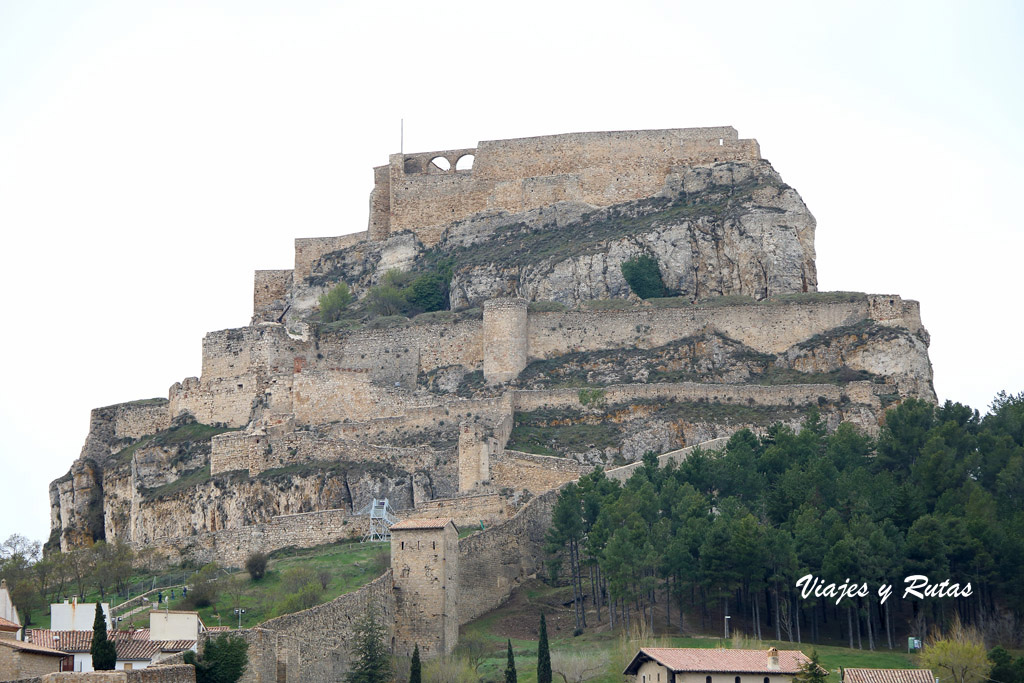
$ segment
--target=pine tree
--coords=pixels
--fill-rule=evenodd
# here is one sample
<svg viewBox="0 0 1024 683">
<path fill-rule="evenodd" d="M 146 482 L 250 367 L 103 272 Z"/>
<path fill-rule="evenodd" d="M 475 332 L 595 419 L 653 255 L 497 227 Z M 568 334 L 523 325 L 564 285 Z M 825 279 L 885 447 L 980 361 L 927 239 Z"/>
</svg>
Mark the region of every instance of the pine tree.
<svg viewBox="0 0 1024 683">
<path fill-rule="evenodd" d="M 384 643 L 386 632 L 379 620 L 377 610 L 371 607 L 356 624 L 350 652 L 353 662 L 352 668 L 345 676 L 346 683 L 390 683 L 393 673 L 391 659 Z"/>
<path fill-rule="evenodd" d="M 106 625 L 102 605 L 97 602 L 96 606 L 93 630 L 93 634 L 90 651 L 92 658 L 93 669 L 99 671 L 115 669 L 117 655 L 114 641 L 108 639 Z"/>
<path fill-rule="evenodd" d="M 815 648 L 810 658 L 800 665 L 800 673 L 793 678 L 794 683 L 825 683 L 828 676 L 828 671 L 821 666 L 819 656 Z"/>
<path fill-rule="evenodd" d="M 513 651 L 511 645 L 510 639 L 508 640 L 507 663 L 505 671 L 505 683 L 517 683 L 517 676 L 514 659 Z"/>
<path fill-rule="evenodd" d="M 417 643 L 414 647 L 410 669 L 410 674 L 409 683 L 421 683 L 422 677 L 421 669 L 422 667 Z"/>
<path fill-rule="evenodd" d="M 537 678 L 537 683 L 552 683 L 552 673 L 549 648 L 545 617 L 542 613 L 540 623 L 540 631 L 538 647 Z"/>
</svg>

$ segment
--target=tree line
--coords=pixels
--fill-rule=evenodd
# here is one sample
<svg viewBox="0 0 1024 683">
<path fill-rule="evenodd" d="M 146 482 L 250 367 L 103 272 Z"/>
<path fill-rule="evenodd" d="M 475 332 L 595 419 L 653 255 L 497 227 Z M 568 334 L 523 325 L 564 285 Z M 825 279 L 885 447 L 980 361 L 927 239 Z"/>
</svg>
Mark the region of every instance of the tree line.
<svg viewBox="0 0 1024 683">
<path fill-rule="evenodd" d="M 1024 607 L 1024 587 L 1019 580 L 1024 558 L 1024 396 L 1000 393 L 984 417 L 963 404 L 948 402 L 939 406 L 911 398 L 888 412 L 877 440 L 844 423 L 830 435 L 813 412 L 798 432 L 777 424 L 760 437 L 746 430 L 734 434 L 721 454 L 695 450 L 682 464 L 660 468 L 652 452 L 623 486 L 598 470 L 561 490 L 547 537 L 548 568 L 553 577 L 564 572 L 573 589 L 577 632 L 588 627 L 587 600 L 598 621 L 610 620 L 613 626 L 644 619 L 653 628 L 655 611 L 677 627 L 688 610 L 704 629 L 725 613 L 744 620 L 757 638 L 767 629 L 777 640 L 814 641 L 838 630 L 852 647 L 895 647 L 902 631 L 923 635 L 955 616 L 965 624 L 975 625 L 995 642 L 1016 643 Z M 901 600 L 904 576 L 924 575 L 934 582 L 972 583 L 970 597 Z M 808 573 L 827 582 L 866 582 L 871 589 L 866 596 L 802 599 L 794 582 Z M 896 587 L 884 605 L 875 590 L 883 581 Z"/>
<path fill-rule="evenodd" d="M 87 592 L 96 591 L 102 600 L 110 594 L 127 596 L 129 581 L 135 572 L 136 554 L 129 544 L 99 541 L 89 547 L 64 553 L 50 553 L 44 556 L 39 542 L 14 534 L 0 545 L 0 577 L 6 580 L 12 601 L 21 613 L 23 625 L 30 626 L 33 622 L 33 615 L 52 604 L 74 596 L 85 596 Z"/>
</svg>

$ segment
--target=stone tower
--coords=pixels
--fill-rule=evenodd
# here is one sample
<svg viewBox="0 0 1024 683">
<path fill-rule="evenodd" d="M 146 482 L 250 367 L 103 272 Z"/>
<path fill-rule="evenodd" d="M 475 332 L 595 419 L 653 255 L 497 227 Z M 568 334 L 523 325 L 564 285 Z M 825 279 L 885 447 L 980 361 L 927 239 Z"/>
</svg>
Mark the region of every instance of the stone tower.
<svg viewBox="0 0 1024 683">
<path fill-rule="evenodd" d="M 489 382 L 504 382 L 514 379 L 527 366 L 527 344 L 528 300 L 520 298 L 494 298 L 484 302 L 483 325 L 483 342 L 484 350 L 483 371 L 485 379 Z"/>
<path fill-rule="evenodd" d="M 459 622 L 458 614 L 458 532 L 452 518 L 407 519 L 391 526 L 391 564 L 393 573 L 396 610 L 395 637 L 395 653 L 409 656 L 418 643 L 421 654 L 426 657 L 450 654 L 457 643 Z"/>
</svg>

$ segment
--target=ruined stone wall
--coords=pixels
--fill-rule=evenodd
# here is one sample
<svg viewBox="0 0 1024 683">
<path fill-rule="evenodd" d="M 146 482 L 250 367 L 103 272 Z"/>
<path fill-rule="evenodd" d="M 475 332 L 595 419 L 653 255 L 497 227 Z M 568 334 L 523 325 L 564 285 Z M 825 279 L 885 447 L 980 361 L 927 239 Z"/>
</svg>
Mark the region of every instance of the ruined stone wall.
<svg viewBox="0 0 1024 683">
<path fill-rule="evenodd" d="M 333 434 L 339 437 L 356 438 L 364 438 L 369 441 L 397 439 L 418 430 L 428 430 L 438 432 L 451 432 L 456 439 L 458 426 L 463 421 L 472 421 L 498 424 L 511 410 L 509 399 L 505 397 L 499 398 L 454 400 L 427 406 L 409 406 L 401 416 L 379 418 L 332 425 L 331 429 Z"/>
<path fill-rule="evenodd" d="M 371 195 L 370 234 L 376 241 L 403 230 L 412 230 L 428 246 L 436 244 L 447 224 L 486 210 L 519 212 L 569 200 L 604 206 L 655 195 L 676 167 L 727 161 L 752 161 L 760 159 L 759 148 L 755 140 L 740 140 L 732 127 L 582 133 L 482 142 L 474 149 L 391 155 L 388 167 L 375 168 L 375 188 Z M 456 169 L 459 158 L 475 154 L 472 170 Z M 431 160 L 441 156 L 451 168 L 447 172 L 431 164 Z"/>
<path fill-rule="evenodd" d="M 312 462 L 336 462 L 340 461 L 390 463 L 409 471 L 437 466 L 437 454 L 426 446 L 398 447 L 373 445 L 361 439 L 335 439 L 307 431 L 296 431 L 276 435 L 264 433 L 229 433 L 216 436 L 212 439 L 211 476 L 230 471 L 246 470 L 252 477 L 265 470 L 294 464 Z"/>
<path fill-rule="evenodd" d="M 518 491 L 524 489 L 535 495 L 557 488 L 570 481 L 576 480 L 593 470 L 593 465 L 585 465 L 569 458 L 535 455 L 506 449 L 503 454 L 491 462 L 491 485 L 500 489 L 506 488 Z"/>
<path fill-rule="evenodd" d="M 416 519 L 451 517 L 459 528 L 478 528 L 481 522 L 488 525 L 507 518 L 511 511 L 510 500 L 497 493 L 485 493 L 475 495 L 461 496 L 453 498 L 442 498 L 418 502 L 415 511 L 399 511 L 399 516 L 403 518 Z"/>
<path fill-rule="evenodd" d="M 345 594 L 327 603 L 299 612 L 268 620 L 252 631 L 265 632 L 251 635 L 249 656 L 256 659 L 257 665 L 243 676 L 240 683 L 270 683 L 276 681 L 311 683 L 332 683 L 339 680 L 349 668 L 350 657 L 349 650 L 356 623 L 371 610 L 375 611 L 386 630 L 386 643 L 393 647 L 395 608 L 392 573 L 390 569 L 381 576 L 356 591 Z"/>
<path fill-rule="evenodd" d="M 117 406 L 114 418 L 114 436 L 119 439 L 137 439 L 168 428 L 170 424 L 170 418 L 168 408 L 168 402 L 164 399 L 153 399 L 144 401 L 121 404 Z"/>
<path fill-rule="evenodd" d="M 460 492 L 469 492 L 482 483 L 490 479 L 490 454 L 485 435 L 486 431 L 482 426 L 470 423 L 461 423 L 459 430 L 458 453 L 458 488 Z"/>
<path fill-rule="evenodd" d="M 279 307 L 283 309 L 283 303 L 292 284 L 292 270 L 256 270 L 254 276 L 253 312 L 254 318 L 258 318 L 267 311 Z M 278 314 L 271 317 L 276 320 Z"/>
<path fill-rule="evenodd" d="M 507 600 L 513 589 L 542 569 L 544 536 L 550 524 L 552 510 L 558 494 L 558 490 L 552 490 L 532 500 L 512 518 L 490 528 L 459 540 L 459 578 L 458 587 L 459 623 L 464 624 L 499 606 Z"/>
<path fill-rule="evenodd" d="M 314 262 L 325 254 L 352 246 L 366 239 L 369 234 L 365 231 L 345 235 L 332 237 L 295 238 L 294 282 L 300 282 L 309 276 L 311 267 Z"/>
<path fill-rule="evenodd" d="M 675 400 L 683 402 L 704 401 L 714 403 L 730 403 L 764 405 L 817 405 L 819 401 L 840 402 L 845 399 L 857 403 L 881 406 L 877 394 L 879 385 L 868 382 L 851 382 L 843 385 L 821 384 L 754 385 L 708 384 L 684 382 L 676 383 L 613 385 L 604 388 L 604 402 L 610 406 L 635 400 Z M 585 408 L 579 401 L 579 389 L 552 389 L 548 390 L 518 390 L 512 395 L 516 412 L 527 412 L 545 408 Z"/>
<path fill-rule="evenodd" d="M 864 301 L 837 303 L 806 303 L 695 307 L 614 311 L 577 311 L 530 314 L 527 333 L 530 360 L 548 358 L 574 351 L 589 351 L 628 347 L 650 348 L 691 336 L 709 328 L 745 344 L 758 351 L 777 354 L 802 341 L 836 328 L 857 323 L 882 310 L 886 317 L 879 323 L 905 328 L 914 334 L 921 329 L 919 307 L 916 301 L 904 301 L 894 296 L 873 296 Z M 894 304 L 882 306 L 873 302 L 892 300 Z"/>
<path fill-rule="evenodd" d="M 138 547 L 151 552 L 156 560 L 175 564 L 186 557 L 200 563 L 215 561 L 225 566 L 241 567 L 251 553 L 259 551 L 268 553 L 281 548 L 292 546 L 303 548 L 352 539 L 361 538 L 368 528 L 368 518 L 354 516 L 346 509 L 336 509 L 276 516 L 268 522 L 177 537 L 154 538 Z"/>
<path fill-rule="evenodd" d="M 182 665 L 158 665 L 147 667 L 143 669 L 125 672 L 127 676 L 127 683 L 195 683 L 195 668 L 190 665 L 180 664 Z"/>
<path fill-rule="evenodd" d="M 19 678 L 16 683 L 195 683 L 195 667 L 183 664 L 173 665 L 161 664 L 130 671 L 106 671 L 45 673 L 29 678 Z M 59 666 L 59 660 L 49 657 L 50 662 L 56 661 Z M 273 683 L 273 679 L 263 679 L 268 683 Z"/>
<path fill-rule="evenodd" d="M 730 437 L 723 437 L 669 452 L 658 456 L 658 467 L 666 467 L 669 463 L 680 464 L 696 447 L 709 451 L 724 449 L 727 445 Z M 608 469 L 605 473 L 608 478 L 618 481 L 624 484 L 638 468 L 642 467 L 643 463 L 639 461 L 616 468 Z"/>
</svg>

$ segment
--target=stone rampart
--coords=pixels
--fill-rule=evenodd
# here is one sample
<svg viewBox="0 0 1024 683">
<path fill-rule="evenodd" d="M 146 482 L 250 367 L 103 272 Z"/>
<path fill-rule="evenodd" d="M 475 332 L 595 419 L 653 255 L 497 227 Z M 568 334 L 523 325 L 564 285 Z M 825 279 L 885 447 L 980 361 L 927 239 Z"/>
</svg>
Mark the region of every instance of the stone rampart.
<svg viewBox="0 0 1024 683">
<path fill-rule="evenodd" d="M 601 207 L 655 195 L 671 172 L 679 167 L 728 161 L 753 161 L 761 159 L 756 140 L 741 140 L 733 127 L 659 130 L 580 133 L 482 142 L 474 149 L 391 155 L 388 166 L 375 168 L 375 186 L 370 199 L 369 235 L 376 241 L 403 230 L 412 230 L 428 247 L 438 242 L 446 225 L 484 211 L 521 212 L 563 201 L 578 201 Z M 473 157 L 472 169 L 458 167 L 469 157 Z"/>
<path fill-rule="evenodd" d="M 766 405 L 817 405 L 820 401 L 839 402 L 845 399 L 857 403 L 880 406 L 875 384 L 868 382 L 851 382 L 843 385 L 823 384 L 753 385 L 686 383 L 677 383 L 613 385 L 604 388 L 604 404 L 613 405 L 636 400 L 674 400 L 682 402 L 700 402 Z M 516 412 L 527 412 L 541 409 L 564 408 L 584 409 L 577 389 L 552 389 L 548 390 L 516 390 L 512 396 Z"/>
<path fill-rule="evenodd" d="M 215 561 L 226 566 L 242 567 L 250 553 L 260 551 L 268 553 L 278 549 L 291 546 L 303 548 L 363 537 L 368 527 L 368 518 L 354 515 L 344 508 L 276 516 L 263 523 L 200 533 L 181 537 L 155 538 L 139 547 L 153 553 L 156 559 L 169 563 L 176 563 L 187 557 L 201 563 Z"/>
<path fill-rule="evenodd" d="M 593 470 L 593 466 L 582 464 L 569 458 L 535 455 L 506 449 L 501 456 L 491 462 L 491 485 L 499 489 L 526 490 L 535 495 L 557 488 L 570 481 L 576 480 Z"/>
<path fill-rule="evenodd" d="M 777 354 L 814 337 L 870 318 L 881 324 L 903 328 L 926 339 L 917 303 L 888 295 L 869 295 L 856 300 L 837 303 L 815 301 L 724 306 L 693 306 L 682 308 L 645 308 L 621 311 L 575 311 L 527 314 L 523 300 L 504 299 L 488 302 L 483 322 L 476 320 L 415 325 L 304 340 L 290 337 L 280 324 L 209 333 L 203 341 L 203 379 L 190 378 L 170 388 L 170 417 L 189 411 L 201 422 L 241 426 L 263 413 L 293 414 L 299 426 L 337 421 L 361 422 L 384 417 L 404 418 L 418 412 L 429 420 L 451 411 L 452 398 L 415 392 L 419 374 L 446 367 L 483 368 L 489 381 L 506 381 L 515 377 L 527 361 L 554 357 L 568 353 L 624 348 L 652 348 L 712 330 L 743 343 L 756 351 Z"/>
<path fill-rule="evenodd" d="M 671 463 L 678 464 L 685 460 L 694 449 L 699 448 L 709 451 L 719 450 L 725 448 L 729 441 L 730 437 L 723 437 L 669 452 L 658 456 L 658 467 L 664 467 Z M 639 461 L 605 471 L 606 477 L 620 482 L 624 484 L 638 468 L 642 467 L 643 463 Z"/>
<path fill-rule="evenodd" d="M 361 439 L 338 439 L 308 431 L 293 431 L 277 435 L 265 432 L 251 433 L 232 432 L 216 436 L 211 441 L 211 475 L 232 471 L 245 470 L 253 477 L 264 470 L 309 462 L 363 462 L 390 463 L 409 471 L 434 467 L 437 463 L 437 454 L 427 446 L 397 447 L 373 444 Z"/>
<path fill-rule="evenodd" d="M 511 509 L 507 499 L 496 492 L 450 498 L 441 498 L 418 502 L 414 511 L 401 511 L 397 514 L 404 519 L 418 519 L 451 517 L 459 528 L 478 528 L 481 522 L 486 525 L 508 518 Z"/>
<path fill-rule="evenodd" d="M 141 669 L 129 671 L 106 671 L 50 673 L 35 677 L 18 679 L 11 683 L 196 683 L 195 667 L 186 664 L 170 665 L 159 664 Z M 271 683 L 271 679 L 265 679 L 267 683 Z"/>
<path fill-rule="evenodd" d="M 295 238 L 294 281 L 301 282 L 310 275 L 311 266 L 318 259 L 328 253 L 350 247 L 366 239 L 369 234 L 365 231 L 345 235 L 332 237 Z"/>
<path fill-rule="evenodd" d="M 283 303 L 292 284 L 292 270 L 256 270 L 254 276 L 253 313 L 256 319 L 276 319 L 281 313 L 271 316 L 264 314 L 271 310 L 280 307 L 283 311 Z"/>
<path fill-rule="evenodd" d="M 345 594 L 329 602 L 310 609 L 269 620 L 260 625 L 259 629 L 273 633 L 275 637 L 260 636 L 261 640 L 250 643 L 250 658 L 255 654 L 257 661 L 261 663 L 253 673 L 248 672 L 241 678 L 242 683 L 267 683 L 271 680 L 301 681 L 305 683 L 332 683 L 341 679 L 342 674 L 349 669 L 350 649 L 355 625 L 367 612 L 375 611 L 386 630 L 386 644 L 393 647 L 394 621 L 396 611 L 392 572 L 389 568 L 384 574 L 356 591 Z M 261 676 L 270 669 L 269 661 L 273 656 L 275 677 L 269 680 Z"/>
<path fill-rule="evenodd" d="M 114 436 L 118 439 L 137 439 L 168 428 L 170 424 L 170 418 L 168 408 L 168 401 L 164 399 L 151 399 L 151 400 L 132 402 L 114 406 Z"/>
<path fill-rule="evenodd" d="M 648 308 L 620 311 L 576 311 L 530 314 L 527 328 L 529 358 L 533 360 L 553 357 L 569 352 L 632 347 L 645 348 L 656 347 L 709 330 L 719 332 L 760 352 L 778 354 L 798 343 L 840 327 L 855 324 L 876 314 L 885 315 L 878 323 L 905 328 L 915 334 L 922 330 L 917 301 L 903 301 L 898 296 L 872 295 L 861 301 L 834 303 L 819 302 L 722 306 L 697 306 L 682 308 Z"/>
<path fill-rule="evenodd" d="M 505 602 L 513 590 L 524 581 L 536 575 L 543 565 L 544 536 L 549 526 L 558 491 L 552 490 L 532 500 L 513 517 L 488 529 L 459 540 L 459 624 L 468 623 Z"/>
</svg>

